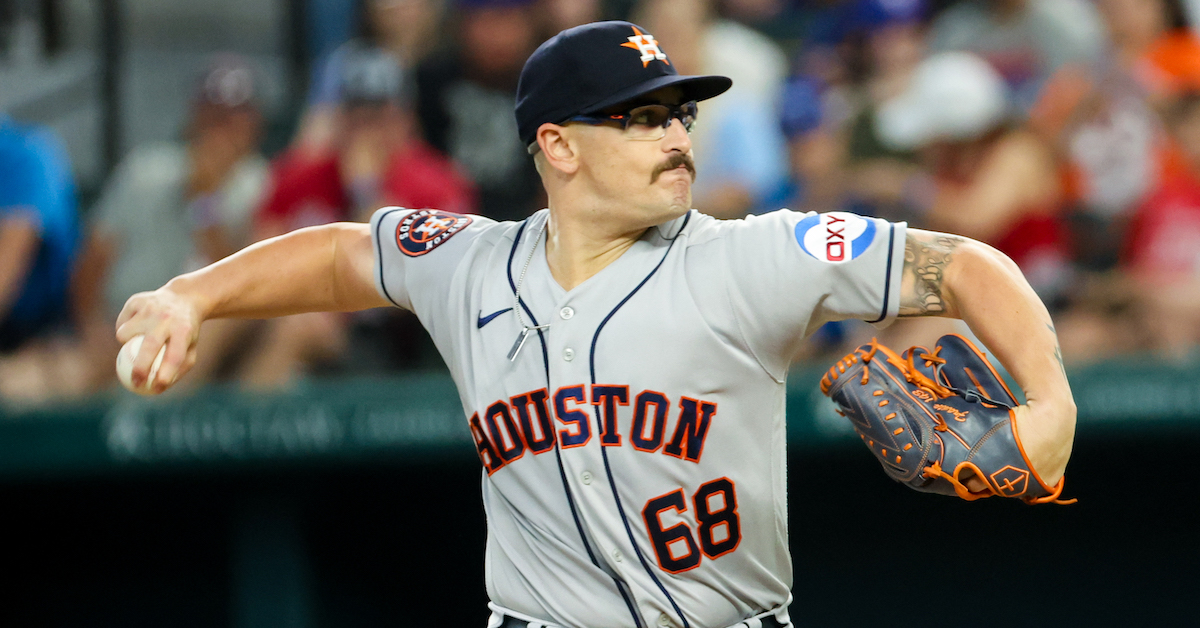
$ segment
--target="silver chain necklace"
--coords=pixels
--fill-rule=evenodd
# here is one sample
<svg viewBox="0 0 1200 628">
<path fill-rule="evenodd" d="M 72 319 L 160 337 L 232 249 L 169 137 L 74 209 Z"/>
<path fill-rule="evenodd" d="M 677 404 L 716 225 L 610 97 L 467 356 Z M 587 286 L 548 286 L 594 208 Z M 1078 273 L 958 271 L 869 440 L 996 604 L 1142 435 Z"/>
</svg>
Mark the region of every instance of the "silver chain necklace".
<svg viewBox="0 0 1200 628">
<path fill-rule="evenodd" d="M 531 326 L 527 325 L 521 312 L 520 293 L 527 270 L 536 251 L 537 245 L 545 232 L 549 220 L 548 216 L 532 242 L 531 250 L 525 261 L 514 292 L 514 304 L 513 309 L 516 313 L 519 322 L 522 328 L 507 356 L 510 361 L 514 361 L 531 333 L 537 331 L 550 328 L 550 324 Z"/>
</svg>

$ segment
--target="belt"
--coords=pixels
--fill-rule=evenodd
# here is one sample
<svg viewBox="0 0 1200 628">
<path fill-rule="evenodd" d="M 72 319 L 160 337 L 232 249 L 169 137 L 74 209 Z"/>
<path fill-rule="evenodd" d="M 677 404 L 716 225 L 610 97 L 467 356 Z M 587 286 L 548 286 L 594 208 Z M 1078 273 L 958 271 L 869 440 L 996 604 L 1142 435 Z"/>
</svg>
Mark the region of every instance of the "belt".
<svg viewBox="0 0 1200 628">
<path fill-rule="evenodd" d="M 792 628 L 790 623 L 786 624 L 781 623 L 775 615 L 765 615 L 740 622 L 729 628 Z M 548 625 L 546 624 L 525 621 L 505 614 L 498 628 L 541 628 Z"/>
</svg>

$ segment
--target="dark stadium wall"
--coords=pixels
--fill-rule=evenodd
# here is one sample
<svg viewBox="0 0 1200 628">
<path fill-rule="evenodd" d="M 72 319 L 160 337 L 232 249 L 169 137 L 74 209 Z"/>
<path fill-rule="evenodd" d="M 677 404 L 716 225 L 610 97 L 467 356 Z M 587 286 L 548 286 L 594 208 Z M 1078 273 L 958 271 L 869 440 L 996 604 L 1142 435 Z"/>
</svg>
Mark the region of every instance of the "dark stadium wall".
<svg viewBox="0 0 1200 628">
<path fill-rule="evenodd" d="M 5 625 L 56 626 L 294 627 L 485 625 L 487 616 L 482 557 L 485 539 L 477 462 L 464 456 L 448 463 L 383 463 L 290 470 L 266 468 L 229 473 L 110 477 L 85 481 L 9 482 L 1 487 L 6 570 L 18 583 L 8 587 L 0 613 Z M 908 491 L 883 476 L 869 453 L 856 447 L 792 451 L 789 471 L 792 551 L 796 568 L 792 616 L 798 626 L 950 626 L 1177 625 L 1187 618 L 1200 560 L 1196 515 L 1188 503 L 1189 454 L 1200 445 L 1200 433 L 1131 437 L 1123 431 L 1080 438 L 1068 475 L 1067 493 L 1080 499 L 1074 506 L 1033 506 L 994 498 L 974 503 Z"/>
</svg>

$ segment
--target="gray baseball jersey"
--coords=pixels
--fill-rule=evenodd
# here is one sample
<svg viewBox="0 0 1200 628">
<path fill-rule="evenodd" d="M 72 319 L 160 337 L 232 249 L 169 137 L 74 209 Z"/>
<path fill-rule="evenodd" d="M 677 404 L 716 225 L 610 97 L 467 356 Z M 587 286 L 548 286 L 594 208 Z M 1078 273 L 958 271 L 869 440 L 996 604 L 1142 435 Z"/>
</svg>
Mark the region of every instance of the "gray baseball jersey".
<svg viewBox="0 0 1200 628">
<path fill-rule="evenodd" d="M 793 577 L 787 540 L 785 409 L 786 377 L 790 360 L 805 337 L 826 321 L 855 318 L 883 324 L 897 313 L 906 226 L 844 213 L 806 214 L 784 210 L 736 221 L 719 221 L 694 211 L 650 230 L 618 259 L 572 291 L 563 290 L 552 277 L 545 255 L 545 209 L 519 224 L 429 210 L 382 208 L 372 218 L 378 290 L 394 304 L 415 312 L 430 333 L 455 379 L 483 467 L 482 490 L 487 519 L 486 587 L 494 608 L 516 617 L 565 626 L 612 627 L 642 626 L 722 627 L 776 608 L 786 612 Z M 512 361 L 508 358 L 524 325 L 537 328 Z"/>
</svg>

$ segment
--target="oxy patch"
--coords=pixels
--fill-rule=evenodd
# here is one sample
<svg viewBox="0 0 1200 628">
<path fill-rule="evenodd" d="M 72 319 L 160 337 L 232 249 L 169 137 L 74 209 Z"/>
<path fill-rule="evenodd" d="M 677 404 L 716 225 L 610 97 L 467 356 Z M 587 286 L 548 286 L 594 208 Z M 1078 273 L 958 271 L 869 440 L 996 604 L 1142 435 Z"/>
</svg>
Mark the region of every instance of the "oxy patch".
<svg viewBox="0 0 1200 628">
<path fill-rule="evenodd" d="M 807 217 L 797 223 L 794 230 L 796 239 L 803 251 L 818 260 L 829 263 L 843 263 L 856 258 L 864 253 L 872 243 L 876 233 L 875 221 L 852 214 L 841 212 L 831 212 Z"/>
<path fill-rule="evenodd" d="M 421 256 L 433 250 L 444 243 L 472 222 L 471 217 L 438 210 L 426 209 L 413 212 L 401 219 L 396 229 L 396 241 L 401 253 L 411 257 Z"/>
</svg>

